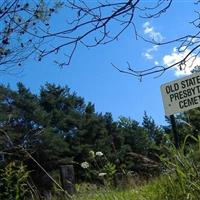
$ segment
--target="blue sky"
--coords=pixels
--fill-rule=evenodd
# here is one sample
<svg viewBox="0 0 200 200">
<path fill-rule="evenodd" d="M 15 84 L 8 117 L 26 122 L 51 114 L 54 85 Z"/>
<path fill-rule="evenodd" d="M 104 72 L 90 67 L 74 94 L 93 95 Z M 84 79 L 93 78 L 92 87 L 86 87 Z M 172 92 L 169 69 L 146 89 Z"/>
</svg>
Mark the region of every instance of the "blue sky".
<svg viewBox="0 0 200 200">
<path fill-rule="evenodd" d="M 54 54 L 47 57 L 41 62 L 37 62 L 29 59 L 23 66 L 23 72 L 17 76 L 12 76 L 4 74 L 0 76 L 0 82 L 4 84 L 10 84 L 12 88 L 16 89 L 16 83 L 20 81 L 24 83 L 32 92 L 37 93 L 42 85 L 48 82 L 63 85 L 67 85 L 80 96 L 84 97 L 87 102 L 90 101 L 95 104 L 96 112 L 111 112 L 115 120 L 120 116 L 126 116 L 141 122 L 145 111 L 160 125 L 165 123 L 164 112 L 160 90 L 160 85 L 166 82 L 173 80 L 183 75 L 183 71 L 173 69 L 167 72 L 159 78 L 155 78 L 152 76 L 146 77 L 140 82 L 137 78 L 120 73 L 110 65 L 111 62 L 119 66 L 126 66 L 127 61 L 138 69 L 143 69 L 154 66 L 156 64 L 163 64 L 167 65 L 179 59 L 184 55 L 176 51 L 176 45 L 174 44 L 168 46 L 158 47 L 154 45 L 148 44 L 140 40 L 136 41 L 134 35 L 134 31 L 128 28 L 124 35 L 121 36 L 120 40 L 107 45 L 96 47 L 89 50 L 83 47 L 78 48 L 70 65 L 61 69 L 53 62 L 55 59 Z M 195 18 L 192 1 L 185 1 L 175 0 L 173 4 L 166 14 L 159 18 L 152 20 L 135 18 L 138 32 L 148 38 L 153 37 L 160 41 L 168 40 L 192 32 L 194 28 L 188 22 Z M 58 16 L 53 20 L 58 21 L 62 16 Z M 60 54 L 57 59 L 64 58 Z M 189 74 L 188 70 L 184 73 Z M 199 61 L 197 57 L 197 63 Z"/>
</svg>

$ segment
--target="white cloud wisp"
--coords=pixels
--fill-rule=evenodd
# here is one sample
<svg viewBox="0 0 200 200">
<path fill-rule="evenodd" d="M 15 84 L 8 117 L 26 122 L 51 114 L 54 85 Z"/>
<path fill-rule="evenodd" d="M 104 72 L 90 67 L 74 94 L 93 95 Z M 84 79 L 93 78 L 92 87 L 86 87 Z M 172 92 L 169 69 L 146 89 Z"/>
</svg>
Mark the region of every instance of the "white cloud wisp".
<svg viewBox="0 0 200 200">
<path fill-rule="evenodd" d="M 151 39 L 156 42 L 162 42 L 164 38 L 160 32 L 155 31 L 154 27 L 149 23 L 151 22 L 145 22 L 143 25 L 144 30 L 144 34 L 147 34 L 150 38 Z"/>
<path fill-rule="evenodd" d="M 143 54 L 146 59 L 150 60 L 154 59 L 153 53 L 157 51 L 158 50 L 158 46 L 156 45 L 153 46 L 153 47 L 146 50 Z"/>
<path fill-rule="evenodd" d="M 152 41 L 157 42 L 162 42 L 164 38 L 160 32 L 156 32 L 154 27 L 149 23 L 151 22 L 146 22 L 143 24 L 143 28 L 144 34 L 146 34 Z M 147 49 L 143 54 L 143 55 L 147 60 L 151 60 L 154 59 L 154 55 L 153 55 L 157 50 L 158 52 L 158 45 L 153 45 L 153 47 Z"/>
</svg>

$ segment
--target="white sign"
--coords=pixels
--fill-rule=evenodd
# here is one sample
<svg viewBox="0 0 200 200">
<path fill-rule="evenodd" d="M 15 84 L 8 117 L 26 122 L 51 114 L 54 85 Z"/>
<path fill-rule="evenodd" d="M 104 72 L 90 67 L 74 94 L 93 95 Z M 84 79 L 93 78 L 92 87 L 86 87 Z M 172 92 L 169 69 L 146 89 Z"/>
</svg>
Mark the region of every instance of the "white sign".
<svg viewBox="0 0 200 200">
<path fill-rule="evenodd" d="M 178 112 L 181 112 L 189 110 L 195 108 L 200 107 L 200 72 L 198 72 L 186 77 L 161 85 L 161 90 L 165 112 L 166 116 L 168 116 Z"/>
</svg>

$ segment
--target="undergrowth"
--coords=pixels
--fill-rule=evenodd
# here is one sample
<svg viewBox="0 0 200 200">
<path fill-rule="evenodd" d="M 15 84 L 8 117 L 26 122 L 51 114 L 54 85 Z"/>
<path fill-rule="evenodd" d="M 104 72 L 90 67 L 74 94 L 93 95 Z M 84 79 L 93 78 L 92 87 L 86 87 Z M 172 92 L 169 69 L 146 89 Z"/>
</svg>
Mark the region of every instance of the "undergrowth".
<svg viewBox="0 0 200 200">
<path fill-rule="evenodd" d="M 200 137 L 196 138 L 190 135 L 186 137 L 183 145 L 178 150 L 174 147 L 166 148 L 166 154 L 161 159 L 165 167 L 162 175 L 147 183 L 142 186 L 129 186 L 128 188 L 124 189 L 109 187 L 98 187 L 94 185 L 91 187 L 84 186 L 83 184 L 79 186 L 77 190 L 77 194 L 71 197 L 72 200 L 199 200 L 200 198 Z M 29 193 L 27 184 L 29 173 L 26 169 L 22 164 L 18 165 L 14 163 L 10 163 L 4 170 L 1 170 L 0 177 L 1 180 L 0 185 L 0 199 L 4 200 L 21 200 L 26 199 L 25 197 Z M 62 200 L 69 199 L 61 195 L 60 191 L 59 197 L 54 196 L 51 200 Z"/>
</svg>

